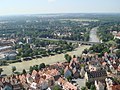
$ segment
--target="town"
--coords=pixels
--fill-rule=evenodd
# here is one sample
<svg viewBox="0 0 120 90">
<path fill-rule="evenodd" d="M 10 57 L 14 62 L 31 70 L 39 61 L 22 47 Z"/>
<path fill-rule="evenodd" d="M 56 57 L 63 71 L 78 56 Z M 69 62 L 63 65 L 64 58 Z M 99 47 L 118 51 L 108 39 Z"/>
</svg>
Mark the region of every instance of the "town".
<svg viewBox="0 0 120 90">
<path fill-rule="evenodd" d="M 27 16 L 20 17 L 18 16 L 9 18 L 8 16 L 6 21 L 5 17 L 0 20 L 0 86 L 1 90 L 120 90 L 120 27 L 119 14 L 116 18 L 116 15 L 108 15 L 108 18 L 105 19 L 106 16 L 102 16 L 98 14 L 98 19 L 94 14 L 83 16 L 80 14 L 74 14 L 70 16 L 68 14 L 61 16 L 45 16 L 40 17 L 39 15 L 29 17 Z"/>
</svg>

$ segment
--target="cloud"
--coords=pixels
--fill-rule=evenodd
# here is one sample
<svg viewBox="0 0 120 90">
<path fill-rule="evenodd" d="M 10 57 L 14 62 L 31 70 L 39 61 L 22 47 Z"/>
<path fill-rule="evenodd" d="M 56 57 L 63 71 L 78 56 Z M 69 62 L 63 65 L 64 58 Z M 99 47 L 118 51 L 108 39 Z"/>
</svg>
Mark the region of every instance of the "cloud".
<svg viewBox="0 0 120 90">
<path fill-rule="evenodd" d="M 48 2 L 51 2 L 49 3 L 54 2 L 57 0 L 48 0 Z"/>
</svg>

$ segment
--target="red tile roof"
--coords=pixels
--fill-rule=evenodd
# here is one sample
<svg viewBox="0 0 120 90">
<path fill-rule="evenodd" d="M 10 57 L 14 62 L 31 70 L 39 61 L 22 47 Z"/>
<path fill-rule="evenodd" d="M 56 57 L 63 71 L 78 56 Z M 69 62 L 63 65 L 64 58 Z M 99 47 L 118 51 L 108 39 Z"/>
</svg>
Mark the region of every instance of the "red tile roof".
<svg viewBox="0 0 120 90">
<path fill-rule="evenodd" d="M 34 70 L 32 72 L 32 76 L 36 76 L 37 72 L 38 71 Z"/>
<path fill-rule="evenodd" d="M 67 82 L 64 84 L 64 88 L 70 90 L 77 90 L 77 87 L 68 82 Z"/>
<path fill-rule="evenodd" d="M 112 88 L 112 90 L 120 90 L 120 85 L 113 85 Z"/>
</svg>

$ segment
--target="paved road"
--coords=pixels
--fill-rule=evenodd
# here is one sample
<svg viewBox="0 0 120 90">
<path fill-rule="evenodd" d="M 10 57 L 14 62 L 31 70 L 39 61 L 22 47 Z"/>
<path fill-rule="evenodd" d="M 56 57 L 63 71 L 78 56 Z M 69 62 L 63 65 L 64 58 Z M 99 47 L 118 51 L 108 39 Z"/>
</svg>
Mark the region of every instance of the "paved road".
<svg viewBox="0 0 120 90">
<path fill-rule="evenodd" d="M 90 38 L 89 42 L 94 42 L 99 43 L 100 41 L 98 37 L 97 36 L 97 28 L 99 27 L 97 27 L 93 28 L 90 32 Z"/>
</svg>

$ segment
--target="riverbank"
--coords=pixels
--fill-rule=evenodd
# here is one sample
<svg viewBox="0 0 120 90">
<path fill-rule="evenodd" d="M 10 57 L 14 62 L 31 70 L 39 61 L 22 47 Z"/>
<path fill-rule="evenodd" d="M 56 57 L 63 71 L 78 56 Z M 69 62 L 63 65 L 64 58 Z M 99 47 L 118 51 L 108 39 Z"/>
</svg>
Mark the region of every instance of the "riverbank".
<svg viewBox="0 0 120 90">
<path fill-rule="evenodd" d="M 15 71 L 19 71 L 20 72 L 24 69 L 29 70 L 29 67 L 35 65 L 39 65 L 40 63 L 51 64 L 58 62 L 64 62 L 65 61 L 64 56 L 64 54 L 58 54 L 54 56 L 45 57 L 37 59 L 34 59 L 30 61 L 25 61 L 11 64 L 8 66 L 0 66 L 0 68 L 3 68 L 4 72 L 3 70 L 2 74 L 7 74 L 8 75 L 12 74 L 12 66 L 14 66 L 18 69 Z M 77 48 L 73 51 L 69 52 L 67 52 L 67 54 L 80 56 L 83 50 L 90 47 L 91 46 L 84 45 L 82 46 L 81 46 Z"/>
</svg>

